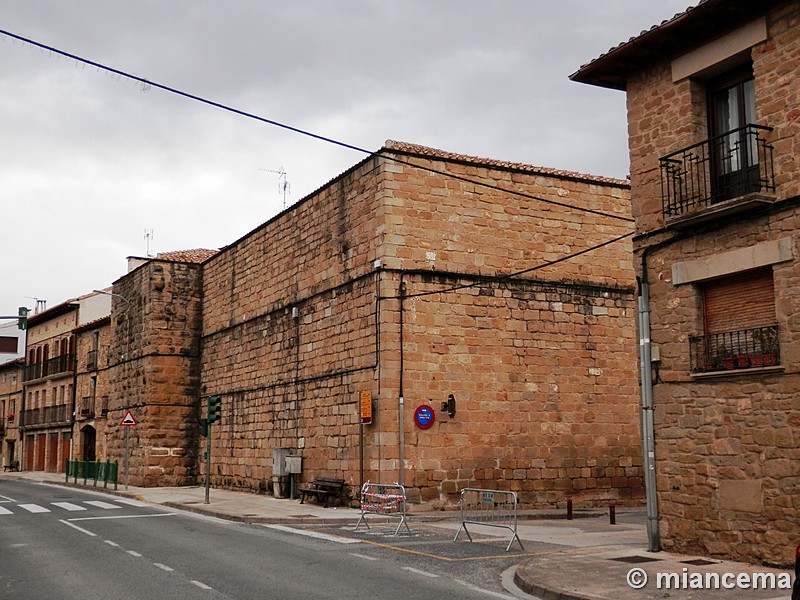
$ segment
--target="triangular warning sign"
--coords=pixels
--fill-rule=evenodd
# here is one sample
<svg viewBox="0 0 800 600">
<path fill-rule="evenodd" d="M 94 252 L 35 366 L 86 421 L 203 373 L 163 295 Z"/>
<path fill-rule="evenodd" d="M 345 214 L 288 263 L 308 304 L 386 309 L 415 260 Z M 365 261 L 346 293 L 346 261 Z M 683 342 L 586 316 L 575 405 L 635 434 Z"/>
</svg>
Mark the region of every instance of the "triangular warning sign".
<svg viewBox="0 0 800 600">
<path fill-rule="evenodd" d="M 128 410 L 121 421 L 119 426 L 135 426 L 138 424 L 130 410 Z"/>
</svg>

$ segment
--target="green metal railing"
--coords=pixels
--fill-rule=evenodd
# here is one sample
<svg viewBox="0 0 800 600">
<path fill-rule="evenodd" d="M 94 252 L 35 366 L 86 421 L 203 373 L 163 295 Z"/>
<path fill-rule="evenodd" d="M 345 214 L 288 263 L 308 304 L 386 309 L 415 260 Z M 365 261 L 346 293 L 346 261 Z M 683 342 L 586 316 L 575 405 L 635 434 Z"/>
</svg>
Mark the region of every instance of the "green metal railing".
<svg viewBox="0 0 800 600">
<path fill-rule="evenodd" d="M 77 483 L 79 479 L 83 479 L 83 484 L 87 485 L 88 481 L 92 481 L 96 488 L 98 481 L 103 481 L 103 487 L 107 488 L 109 483 L 113 483 L 116 491 L 118 488 L 118 462 L 103 461 L 73 460 L 67 460 L 65 473 L 66 483 L 73 477 L 73 482 Z"/>
</svg>

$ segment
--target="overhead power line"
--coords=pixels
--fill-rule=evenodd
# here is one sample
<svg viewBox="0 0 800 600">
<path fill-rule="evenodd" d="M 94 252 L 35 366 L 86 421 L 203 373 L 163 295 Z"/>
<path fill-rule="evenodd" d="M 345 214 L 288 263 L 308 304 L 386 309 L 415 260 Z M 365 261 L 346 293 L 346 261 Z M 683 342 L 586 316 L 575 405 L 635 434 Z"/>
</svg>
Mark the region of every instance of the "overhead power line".
<svg viewBox="0 0 800 600">
<path fill-rule="evenodd" d="M 0 34 L 44 50 L 140 83 L 147 89 L 152 87 L 229 112 L 334 145 L 368 155 L 374 155 L 373 151 L 270 119 L 186 92 L 173 87 L 158 83 L 139 76 L 59 49 L 13 33 L 0 28 Z M 432 173 L 497 191 L 515 195 L 548 204 L 628 222 L 634 222 L 631 218 L 549 199 L 460 176 L 398 158 L 384 155 L 386 159 Z"/>
</svg>

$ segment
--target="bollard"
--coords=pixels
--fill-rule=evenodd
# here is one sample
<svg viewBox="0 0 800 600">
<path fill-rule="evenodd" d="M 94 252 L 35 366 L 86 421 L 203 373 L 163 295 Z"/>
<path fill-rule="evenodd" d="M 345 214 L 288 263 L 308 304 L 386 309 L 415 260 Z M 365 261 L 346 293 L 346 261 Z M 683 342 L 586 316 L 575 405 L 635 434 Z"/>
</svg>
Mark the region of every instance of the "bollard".
<svg viewBox="0 0 800 600">
<path fill-rule="evenodd" d="M 615 525 L 616 523 L 615 506 L 616 505 L 612 504 L 609 507 L 609 511 L 610 525 Z"/>
<path fill-rule="evenodd" d="M 567 520 L 572 520 L 573 518 L 573 503 L 572 499 L 567 499 Z"/>
</svg>

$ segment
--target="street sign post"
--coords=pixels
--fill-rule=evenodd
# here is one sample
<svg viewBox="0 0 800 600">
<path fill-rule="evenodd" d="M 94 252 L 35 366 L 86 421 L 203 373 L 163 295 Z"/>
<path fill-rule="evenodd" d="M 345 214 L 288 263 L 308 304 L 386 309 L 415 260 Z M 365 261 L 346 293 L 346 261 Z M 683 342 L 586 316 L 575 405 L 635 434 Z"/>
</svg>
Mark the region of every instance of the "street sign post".
<svg viewBox="0 0 800 600">
<path fill-rule="evenodd" d="M 130 428 L 138 424 L 131 411 L 127 410 L 119 424 L 121 427 L 125 427 L 124 450 L 125 489 L 128 490 L 129 476 L 129 438 Z"/>
</svg>

